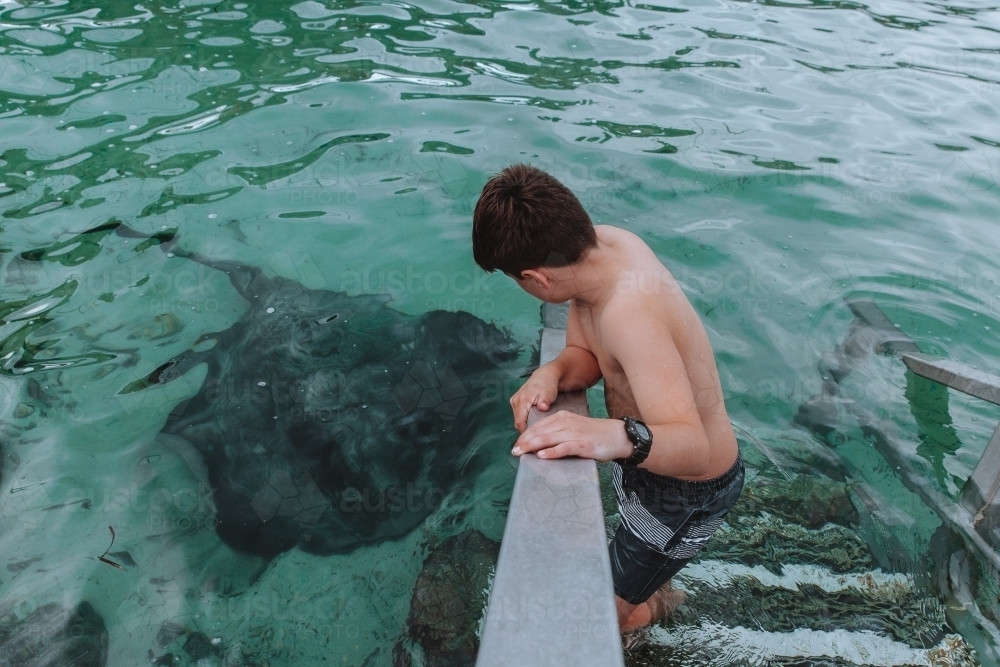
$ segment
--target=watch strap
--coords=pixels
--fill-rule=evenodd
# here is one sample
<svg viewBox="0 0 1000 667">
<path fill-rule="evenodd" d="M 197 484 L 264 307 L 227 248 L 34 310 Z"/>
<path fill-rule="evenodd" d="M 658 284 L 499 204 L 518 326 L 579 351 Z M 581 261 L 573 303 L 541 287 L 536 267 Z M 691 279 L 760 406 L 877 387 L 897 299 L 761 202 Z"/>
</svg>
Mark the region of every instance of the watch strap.
<svg viewBox="0 0 1000 667">
<path fill-rule="evenodd" d="M 644 462 L 648 456 L 650 452 L 652 444 L 651 432 L 646 424 L 631 417 L 622 417 L 625 427 L 626 434 L 628 438 L 633 445 L 633 452 L 628 458 L 615 460 L 621 465 L 637 466 Z M 645 438 L 641 437 L 636 427 L 637 424 L 642 426 L 643 430 L 651 437 Z"/>
</svg>

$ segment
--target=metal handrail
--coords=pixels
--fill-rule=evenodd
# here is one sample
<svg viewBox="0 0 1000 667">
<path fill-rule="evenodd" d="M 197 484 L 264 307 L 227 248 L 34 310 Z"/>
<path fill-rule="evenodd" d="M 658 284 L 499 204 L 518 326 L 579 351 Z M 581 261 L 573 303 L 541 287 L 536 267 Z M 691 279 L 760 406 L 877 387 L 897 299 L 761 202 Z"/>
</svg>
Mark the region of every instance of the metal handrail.
<svg viewBox="0 0 1000 667">
<path fill-rule="evenodd" d="M 476 667 L 533 667 L 573 665 L 583 667 L 620 667 L 624 665 L 615 605 L 605 527 L 596 462 L 586 459 L 542 460 L 531 454 L 521 455 L 482 634 Z M 548 363 L 565 347 L 566 306 L 544 305 L 540 363 Z M 529 424 L 563 409 L 589 416 L 585 392 L 562 393 L 546 414 L 532 409 L 528 419 Z"/>
</svg>

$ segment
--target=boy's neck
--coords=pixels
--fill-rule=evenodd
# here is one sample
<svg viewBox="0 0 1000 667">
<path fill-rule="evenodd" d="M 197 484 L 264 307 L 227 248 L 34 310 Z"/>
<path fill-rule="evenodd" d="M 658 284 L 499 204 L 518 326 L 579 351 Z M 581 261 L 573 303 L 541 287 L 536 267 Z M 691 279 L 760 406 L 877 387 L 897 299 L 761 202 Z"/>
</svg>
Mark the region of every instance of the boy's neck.
<svg viewBox="0 0 1000 667">
<path fill-rule="evenodd" d="M 616 273 L 611 255 L 614 251 L 605 243 L 599 239 L 597 246 L 587 251 L 579 261 L 571 265 L 558 269 L 559 273 L 560 285 L 568 288 L 567 300 L 574 300 L 578 306 L 594 309 L 600 307 L 607 299 L 614 288 Z"/>
</svg>

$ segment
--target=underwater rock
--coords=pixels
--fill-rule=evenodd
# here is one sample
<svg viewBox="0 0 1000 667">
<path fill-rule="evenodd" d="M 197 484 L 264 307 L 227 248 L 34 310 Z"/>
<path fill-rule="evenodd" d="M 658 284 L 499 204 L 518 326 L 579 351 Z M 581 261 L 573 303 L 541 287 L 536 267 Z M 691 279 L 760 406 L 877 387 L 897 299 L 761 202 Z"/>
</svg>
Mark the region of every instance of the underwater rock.
<svg viewBox="0 0 1000 667">
<path fill-rule="evenodd" d="M 775 574 L 782 574 L 782 563 L 810 564 L 825 567 L 835 573 L 859 572 L 869 570 L 877 565 L 873 554 L 859 535 L 841 526 L 830 524 L 821 530 L 811 530 L 776 517 L 734 516 L 735 512 L 729 515 L 723 528 L 717 531 L 695 559 L 716 559 L 753 566 L 760 565 Z"/>
<path fill-rule="evenodd" d="M 156 642 L 160 650 L 170 649 L 158 657 L 151 648 L 147 651 L 150 664 L 173 667 L 202 664 L 207 658 L 209 664 L 219 664 L 223 657 L 223 648 L 221 638 L 211 639 L 203 633 L 188 628 L 176 622 L 168 621 L 162 623 L 156 637 Z M 231 665 L 247 665 L 248 663 L 238 646 L 231 647 L 229 654 L 225 656 L 225 663 L 227 667 Z"/>
<path fill-rule="evenodd" d="M 202 633 L 197 632 L 193 632 L 188 635 L 183 648 L 194 661 L 199 661 L 207 657 L 219 655 L 219 648 L 211 642 L 209 638 Z"/>
<path fill-rule="evenodd" d="M 785 633 L 804 628 L 820 631 L 846 630 L 852 632 L 869 632 L 886 636 L 914 648 L 932 648 L 945 637 L 947 628 L 942 607 L 913 587 L 895 586 L 858 588 L 850 587 L 835 591 L 826 591 L 818 585 L 800 582 L 795 590 L 766 586 L 752 576 L 739 576 L 718 587 L 703 582 L 692 587 L 688 602 L 675 621 L 679 623 L 690 622 L 710 613 L 713 620 L 731 627 L 750 624 L 754 629 L 766 632 Z"/>
<path fill-rule="evenodd" d="M 770 478 L 759 475 L 743 491 L 733 511 L 737 515 L 750 515 L 765 512 L 791 522 L 815 529 L 831 523 L 847 527 L 856 527 L 861 519 L 850 496 L 848 484 L 831 481 L 818 474 L 808 475 L 795 475 L 790 478 Z"/>
<path fill-rule="evenodd" d="M 88 602 L 82 602 L 72 611 L 65 610 L 59 603 L 50 603 L 39 607 L 20 620 L 13 604 L 0 605 L 0 665 L 23 667 L 104 667 L 108 656 L 108 633 L 102 618 Z"/>
<path fill-rule="evenodd" d="M 490 410 L 506 407 L 500 398 L 498 369 L 517 358 L 518 350 L 506 333 L 466 312 L 433 311 L 416 318 L 385 307 L 389 297 L 357 296 L 307 288 L 293 280 L 266 277 L 261 270 L 231 262 L 213 260 L 175 247 L 175 238 L 156 239 L 164 250 L 224 272 L 250 307 L 228 330 L 201 336 L 192 349 L 164 363 L 146 377 L 130 383 L 119 393 L 128 394 L 176 379 L 203 363 L 209 371 L 197 395 L 176 407 L 160 433 L 185 439 L 204 459 L 216 509 L 218 535 L 235 550 L 270 557 L 296 546 L 316 554 L 345 553 L 361 545 L 403 536 L 424 520 L 462 479 L 469 479 L 479 465 L 468 444 Z"/>
<path fill-rule="evenodd" d="M 416 583 L 407 624 L 409 637 L 423 649 L 424 663 L 429 667 L 470 667 L 475 663 L 479 642 L 476 632 L 488 597 L 489 576 L 496 564 L 499 553 L 499 544 L 475 530 L 469 530 L 446 540 L 433 550 L 425 561 Z M 409 658 L 397 648 L 394 652 L 394 665 L 409 665 Z"/>
<path fill-rule="evenodd" d="M 646 643 L 625 653 L 625 667 L 702 667 L 709 664 L 714 665 L 730 664 L 723 655 L 706 654 L 676 646 L 663 646 L 653 643 Z M 735 663 L 741 666 L 749 664 L 771 667 L 858 667 L 857 663 L 841 658 L 825 656 L 794 657 L 782 656 L 769 656 L 754 662 L 741 662 Z M 978 662 L 973 661 L 930 663 L 936 666 L 979 667 Z M 929 656 L 935 656 L 934 651 L 928 651 Z"/>
</svg>

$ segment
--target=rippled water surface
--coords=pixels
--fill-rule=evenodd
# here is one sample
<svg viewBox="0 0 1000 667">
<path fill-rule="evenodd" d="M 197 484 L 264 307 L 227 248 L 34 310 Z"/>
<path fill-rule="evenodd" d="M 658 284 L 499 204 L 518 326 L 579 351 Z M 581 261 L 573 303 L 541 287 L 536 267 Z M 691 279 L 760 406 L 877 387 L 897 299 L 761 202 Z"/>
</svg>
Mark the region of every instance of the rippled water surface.
<svg viewBox="0 0 1000 667">
<path fill-rule="evenodd" d="M 483 276 L 471 261 L 471 208 L 487 176 L 518 160 L 545 168 L 575 191 L 596 222 L 620 225 L 642 236 L 683 285 L 709 330 L 750 474 L 741 504 L 707 552 L 678 579 L 689 602 L 626 657 L 630 665 L 810 665 L 999 664 L 992 634 L 1000 586 L 984 564 L 968 558 L 847 413 L 825 436 L 791 425 L 799 405 L 821 389 L 817 361 L 841 343 L 852 317 L 843 300 L 870 297 L 925 350 L 997 373 L 1000 350 L 1000 121 L 1000 8 L 986 0 L 959 3 L 888 0 L 681 0 L 337 2 L 0 2 L 0 561 L 0 654 L 8 665 L 354 665 L 469 664 L 484 578 L 502 530 L 514 474 L 505 401 L 530 361 L 540 325 L 537 304 L 501 275 Z M 948 419 L 941 392 L 906 375 L 899 361 L 872 355 L 842 382 L 846 396 L 882 416 L 938 492 L 956 498 L 1000 418 L 998 408 L 952 393 Z M 423 498 L 400 512 L 346 488 L 409 489 Z M 342 460 L 294 449 L 333 428 Z M 266 541 L 229 526 L 278 526 Z M 461 599 L 457 631 L 440 610 Z M 283 439 L 285 420 L 310 426 Z"/>
</svg>

